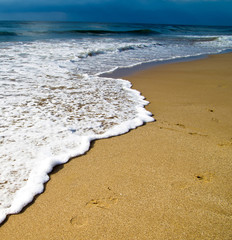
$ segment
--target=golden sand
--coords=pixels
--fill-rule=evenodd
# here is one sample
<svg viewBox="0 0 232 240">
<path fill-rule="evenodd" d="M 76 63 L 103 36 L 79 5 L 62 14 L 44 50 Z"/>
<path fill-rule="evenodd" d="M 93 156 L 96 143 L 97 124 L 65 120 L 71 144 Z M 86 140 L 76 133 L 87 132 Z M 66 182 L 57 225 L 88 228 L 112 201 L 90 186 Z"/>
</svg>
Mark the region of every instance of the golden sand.
<svg viewBox="0 0 232 240">
<path fill-rule="evenodd" d="M 31 239 L 96 240 L 100 239 L 109 240 L 114 239 L 121 240 L 166 240 L 170 239 L 185 240 L 232 240 L 232 54 L 224 54 L 190 62 L 168 64 L 143 71 L 127 77 L 133 84 L 133 87 L 141 92 L 151 102 L 147 109 L 153 113 L 157 121 L 145 125 L 124 135 L 94 142 L 90 151 L 85 155 L 72 160 L 63 166 L 57 167 L 51 175 L 51 179 L 46 186 L 45 192 L 20 214 L 10 216 L 0 229 L 0 240 L 20 239 L 24 240 Z"/>
</svg>

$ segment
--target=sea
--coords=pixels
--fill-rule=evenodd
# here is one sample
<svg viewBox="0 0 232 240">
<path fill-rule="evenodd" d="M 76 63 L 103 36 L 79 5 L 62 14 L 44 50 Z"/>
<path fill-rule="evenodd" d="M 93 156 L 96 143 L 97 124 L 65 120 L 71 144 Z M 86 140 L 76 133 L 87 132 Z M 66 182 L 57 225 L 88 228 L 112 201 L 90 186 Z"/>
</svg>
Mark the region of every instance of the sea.
<svg viewBox="0 0 232 240">
<path fill-rule="evenodd" d="M 131 88 L 131 83 L 120 78 L 113 78 L 113 72 L 122 69 L 128 69 L 148 63 L 156 64 L 174 60 L 183 61 L 193 57 L 199 57 L 231 51 L 232 47 L 232 27 L 139 24 L 60 22 L 44 22 L 0 21 L 0 28 L 0 222 L 4 222 L 7 215 L 20 212 L 38 194 L 42 193 L 44 189 L 44 183 L 49 180 L 49 174 L 56 165 L 66 163 L 69 159 L 86 153 L 90 147 L 90 142 L 94 140 L 123 134 L 147 122 L 154 121 L 153 115 L 144 108 L 148 103 L 139 91 Z"/>
</svg>

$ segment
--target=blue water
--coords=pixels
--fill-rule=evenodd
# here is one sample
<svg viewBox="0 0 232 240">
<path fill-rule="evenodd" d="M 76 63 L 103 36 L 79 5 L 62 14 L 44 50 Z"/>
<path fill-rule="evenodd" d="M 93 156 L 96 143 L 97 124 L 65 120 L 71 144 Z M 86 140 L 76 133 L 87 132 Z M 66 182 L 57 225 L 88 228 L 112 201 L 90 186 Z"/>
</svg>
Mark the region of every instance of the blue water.
<svg viewBox="0 0 232 240">
<path fill-rule="evenodd" d="M 108 71 L 120 67 L 130 66 L 145 62 L 166 60 L 199 55 L 219 53 L 225 51 L 230 51 L 232 48 L 232 27 L 208 26 L 161 25 L 152 24 L 92 23 L 66 22 L 31 22 L 9 21 L 0 21 L 0 48 L 4 48 L 4 46 L 18 44 L 26 44 L 34 42 L 46 44 L 53 42 L 54 46 L 64 43 L 71 43 L 70 48 L 74 53 L 76 57 L 70 61 L 74 62 L 78 62 L 77 66 L 83 74 L 86 70 L 86 65 L 89 65 L 88 74 Z M 94 63 L 97 60 L 104 65 L 99 70 Z M 73 49 L 74 42 L 77 48 Z"/>
<path fill-rule="evenodd" d="M 29 41 L 47 39 L 62 39 L 92 37 L 117 37 L 121 38 L 128 37 L 141 37 L 148 36 L 159 39 L 166 38 L 179 40 L 187 36 L 211 36 L 215 37 L 224 36 L 232 36 L 232 27 L 226 26 L 227 27 L 215 26 L 196 26 L 174 25 L 141 24 L 133 24 L 99 23 L 90 23 L 68 22 L 34 22 L 12 21 L 0 21 L 0 37 L 1 41 Z"/>
<path fill-rule="evenodd" d="M 137 90 L 132 90 L 129 82 L 124 80 L 103 77 L 104 73 L 108 73 L 118 69 L 135 66 L 144 63 L 157 62 L 224 52 L 232 50 L 232 27 L 213 27 L 169 25 L 133 24 L 77 23 L 73 22 L 0 22 L 0 223 L 8 214 L 17 213 L 32 200 L 35 195 L 43 191 L 45 182 L 49 179 L 48 174 L 55 165 L 67 162 L 70 158 L 84 153 L 89 149 L 91 140 L 119 135 L 143 124 L 154 120 L 149 112 L 144 107 L 147 103 Z"/>
</svg>

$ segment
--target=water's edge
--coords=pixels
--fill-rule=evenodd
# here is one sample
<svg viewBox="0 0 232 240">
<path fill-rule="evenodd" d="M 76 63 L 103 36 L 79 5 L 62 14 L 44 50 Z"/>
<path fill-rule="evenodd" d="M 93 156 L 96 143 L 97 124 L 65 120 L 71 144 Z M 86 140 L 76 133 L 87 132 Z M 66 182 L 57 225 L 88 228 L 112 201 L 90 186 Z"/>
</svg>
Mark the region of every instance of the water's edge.
<svg viewBox="0 0 232 240">
<path fill-rule="evenodd" d="M 184 62 L 188 62 L 203 59 L 208 58 L 209 56 L 222 54 L 231 53 L 232 53 L 232 49 L 228 49 L 223 51 L 222 52 L 209 54 L 204 54 L 196 56 L 191 56 L 183 57 L 172 59 L 167 60 L 151 61 L 137 64 L 132 66 L 120 67 L 109 72 L 102 73 L 98 76 L 101 77 L 113 78 L 117 79 L 119 78 L 126 79 L 127 76 L 134 74 L 141 71 L 149 69 L 155 67 L 168 64 Z"/>
</svg>

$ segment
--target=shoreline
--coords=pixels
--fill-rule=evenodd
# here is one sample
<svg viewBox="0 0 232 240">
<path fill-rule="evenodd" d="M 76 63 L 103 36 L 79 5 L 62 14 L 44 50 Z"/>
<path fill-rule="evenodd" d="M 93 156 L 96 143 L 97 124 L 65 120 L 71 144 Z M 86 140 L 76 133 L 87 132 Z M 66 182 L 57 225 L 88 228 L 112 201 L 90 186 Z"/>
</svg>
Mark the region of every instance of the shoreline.
<svg viewBox="0 0 232 240">
<path fill-rule="evenodd" d="M 211 55 L 204 59 L 188 62 L 173 63 L 156 66 L 147 70 L 143 70 L 126 77 L 133 85 L 151 103 L 145 108 L 154 114 L 155 122 L 149 123 L 125 134 L 113 138 L 94 141 L 91 148 L 85 155 L 72 159 L 64 165 L 57 166 L 50 175 L 50 181 L 46 184 L 44 193 L 38 196 L 30 206 L 25 208 L 22 213 L 10 216 L 0 228 L 1 239 L 142 239 L 230 239 L 231 235 L 232 197 L 230 183 L 232 179 L 231 169 L 232 165 L 232 126 L 231 122 L 232 92 L 231 70 L 232 54 Z"/>
<path fill-rule="evenodd" d="M 185 62 L 189 62 L 203 59 L 207 58 L 211 56 L 223 54 L 232 53 L 232 49 L 228 49 L 221 52 L 213 54 L 202 54 L 194 56 L 189 56 L 176 58 L 172 59 L 164 60 L 155 60 L 142 63 L 139 63 L 132 66 L 125 67 L 121 67 L 117 68 L 114 70 L 107 72 L 99 74 L 100 77 L 119 78 L 125 79 L 126 77 L 132 75 L 141 71 L 148 70 L 155 67 L 164 65 L 168 64 Z"/>
</svg>

